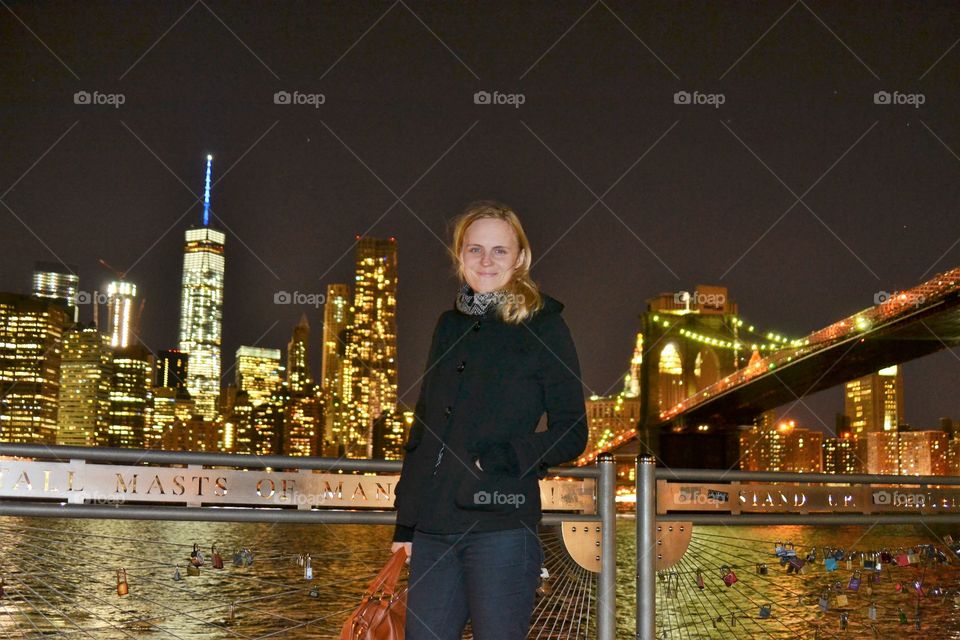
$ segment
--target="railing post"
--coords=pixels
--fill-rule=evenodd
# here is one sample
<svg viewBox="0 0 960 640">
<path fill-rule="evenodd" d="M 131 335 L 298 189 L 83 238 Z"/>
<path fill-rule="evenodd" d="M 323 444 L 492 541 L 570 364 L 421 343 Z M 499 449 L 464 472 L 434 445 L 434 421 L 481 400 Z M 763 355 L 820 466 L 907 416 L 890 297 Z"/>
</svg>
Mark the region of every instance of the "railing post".
<svg viewBox="0 0 960 640">
<path fill-rule="evenodd" d="M 598 511 L 601 521 L 601 569 L 598 582 L 597 607 L 597 628 L 598 640 L 615 640 L 616 635 L 616 468 L 614 456 L 609 453 L 601 453 L 597 461 L 599 469 L 598 490 Z"/>
<path fill-rule="evenodd" d="M 657 549 L 656 540 L 656 481 L 655 477 L 656 459 L 649 455 L 637 456 L 635 473 L 636 489 L 636 585 L 636 640 L 655 640 L 656 566 Z"/>
</svg>

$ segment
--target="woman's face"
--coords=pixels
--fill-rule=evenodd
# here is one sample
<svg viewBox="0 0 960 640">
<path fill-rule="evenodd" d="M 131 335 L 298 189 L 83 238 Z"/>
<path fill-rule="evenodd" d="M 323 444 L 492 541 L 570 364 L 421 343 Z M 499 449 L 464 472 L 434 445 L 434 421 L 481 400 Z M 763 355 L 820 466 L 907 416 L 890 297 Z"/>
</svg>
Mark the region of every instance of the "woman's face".
<svg viewBox="0 0 960 640">
<path fill-rule="evenodd" d="M 506 221 L 494 218 L 481 218 L 470 224 L 464 235 L 460 257 L 464 279 L 476 293 L 489 292 L 504 288 L 511 279 L 515 270 L 522 262 L 522 253 L 519 248 L 519 242 L 512 228 Z"/>
</svg>

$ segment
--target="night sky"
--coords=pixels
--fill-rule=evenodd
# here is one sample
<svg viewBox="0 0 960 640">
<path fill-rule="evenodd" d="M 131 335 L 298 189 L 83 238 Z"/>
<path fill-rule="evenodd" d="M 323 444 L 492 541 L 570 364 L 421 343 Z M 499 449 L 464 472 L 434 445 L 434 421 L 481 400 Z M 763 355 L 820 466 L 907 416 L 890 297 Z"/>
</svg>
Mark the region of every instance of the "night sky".
<svg viewBox="0 0 960 640">
<path fill-rule="evenodd" d="M 580 353 L 586 393 L 619 391 L 645 299 L 705 283 L 726 285 L 748 323 L 798 337 L 873 304 L 875 292 L 907 287 L 960 264 L 960 118 L 960 11 L 955 3 L 750 2 L 396 2 L 5 2 L 0 10 L 0 230 L 0 290 L 27 292 L 35 260 L 59 260 L 79 266 L 80 290 L 100 289 L 113 276 L 97 264 L 99 257 L 124 271 L 146 299 L 141 338 L 153 351 L 177 346 L 183 231 L 200 220 L 204 157 L 214 153 L 213 224 L 228 233 L 222 364 L 227 371 L 239 344 L 283 348 L 304 309 L 313 327 L 314 372 L 319 374 L 322 308 L 273 304 L 274 292 L 324 293 L 328 283 L 351 281 L 355 233 L 397 237 L 399 251 L 400 399 L 413 404 L 435 317 L 452 304 L 456 284 L 444 250 L 448 223 L 471 199 L 497 198 L 518 210 L 533 245 L 535 280 L 561 301 Z M 933 428 L 939 415 L 960 418 L 960 354 L 954 349 L 905 365 L 906 420 L 916 427 Z M 790 410 L 803 426 L 832 429 L 843 395 L 833 388 Z M 123 94 L 123 105 L 74 103 L 77 91 Z M 474 104 L 476 91 L 522 94 L 523 104 Z M 274 104 L 277 91 L 324 96 L 324 104 Z M 677 91 L 720 104 L 675 104 Z M 878 90 L 905 104 L 874 104 Z"/>
</svg>

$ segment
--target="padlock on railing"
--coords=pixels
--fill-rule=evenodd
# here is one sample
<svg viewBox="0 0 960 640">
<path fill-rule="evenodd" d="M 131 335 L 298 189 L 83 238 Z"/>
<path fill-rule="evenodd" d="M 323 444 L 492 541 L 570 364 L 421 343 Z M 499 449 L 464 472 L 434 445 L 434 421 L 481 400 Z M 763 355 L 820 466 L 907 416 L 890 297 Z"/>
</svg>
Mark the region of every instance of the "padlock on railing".
<svg viewBox="0 0 960 640">
<path fill-rule="evenodd" d="M 756 570 L 758 575 L 768 575 L 768 568 L 766 563 L 758 563 L 756 566 Z"/>
<path fill-rule="evenodd" d="M 243 560 L 243 566 L 248 567 L 253 565 L 254 561 L 254 555 L 252 551 L 248 548 L 243 548 L 242 552 Z"/>
<path fill-rule="evenodd" d="M 840 615 L 839 620 L 840 630 L 846 630 L 848 626 L 848 613 L 843 612 Z"/>
<path fill-rule="evenodd" d="M 861 572 L 857 569 L 853 574 L 848 583 L 847 588 L 848 590 L 858 592 L 861 584 Z"/>
<path fill-rule="evenodd" d="M 895 583 L 894 588 L 897 593 L 901 593 L 903 590 L 903 586 L 902 582 L 899 581 Z"/>
<path fill-rule="evenodd" d="M 824 561 L 825 570 L 828 572 L 832 572 L 838 569 L 836 558 L 831 557 L 826 557 Z"/>
<path fill-rule="evenodd" d="M 768 603 L 761 606 L 759 610 L 759 617 L 762 619 L 767 619 L 771 617 L 772 605 Z"/>
<path fill-rule="evenodd" d="M 898 613 L 899 623 L 903 625 L 908 623 L 907 615 L 905 613 L 902 609 L 898 607 Z"/>
<path fill-rule="evenodd" d="M 841 593 L 836 595 L 836 603 L 838 607 L 846 607 L 849 603 L 847 594 Z"/>
<path fill-rule="evenodd" d="M 705 584 L 702 572 L 698 567 L 695 572 L 695 583 L 698 588 L 702 590 L 705 588 Z"/>
<path fill-rule="evenodd" d="M 204 565 L 204 557 L 197 543 L 194 543 L 192 551 L 190 555 L 190 562 L 192 566 L 198 567 Z"/>
<path fill-rule="evenodd" d="M 792 572 L 798 574 L 802 573 L 803 569 L 805 565 L 805 561 L 801 558 L 794 556 L 789 559 L 788 564 L 788 568 L 787 572 L 790 573 Z"/>
<path fill-rule="evenodd" d="M 822 593 L 818 603 L 819 607 L 822 612 L 827 612 L 829 609 L 829 600 L 827 596 L 826 592 Z"/>
<path fill-rule="evenodd" d="M 540 573 L 538 586 L 536 592 L 537 596 L 544 597 L 550 595 L 553 590 L 551 583 L 549 582 L 550 574 L 547 567 L 543 566 Z"/>
<path fill-rule="evenodd" d="M 878 620 L 878 611 L 875 603 L 871 602 L 868 608 L 868 618 L 872 621 Z"/>
<path fill-rule="evenodd" d="M 180 570 L 180 566 L 178 563 L 175 568 L 175 572 L 173 578 L 174 581 L 180 581 L 183 579 Z"/>
<path fill-rule="evenodd" d="M 920 597 L 924 597 L 925 595 L 922 584 L 922 580 L 918 579 L 913 581 L 913 587 L 919 598 Z"/>
<path fill-rule="evenodd" d="M 214 569 L 224 569 L 224 564 L 222 556 L 219 551 L 218 547 L 215 542 L 211 547 L 212 565 Z"/>
<path fill-rule="evenodd" d="M 191 563 L 187 565 L 187 576 L 200 576 L 200 567 Z"/>
<path fill-rule="evenodd" d="M 319 589 L 317 585 L 313 585 L 308 593 L 309 597 L 315 598 L 319 598 Z"/>
<path fill-rule="evenodd" d="M 124 568 L 122 568 L 117 570 L 117 592 L 118 596 L 126 596 L 129 592 L 129 585 L 128 585 L 126 572 Z"/>
<path fill-rule="evenodd" d="M 304 579 L 309 580 L 313 580 L 313 571 L 311 557 L 308 553 L 305 560 L 304 573 Z"/>
<path fill-rule="evenodd" d="M 5 579 L 2 577 L 0 577 L 0 599 L 4 598 L 5 594 Z"/>
<path fill-rule="evenodd" d="M 721 569 L 721 576 L 724 583 L 728 588 L 738 581 L 737 576 L 729 566 L 724 565 Z"/>
</svg>

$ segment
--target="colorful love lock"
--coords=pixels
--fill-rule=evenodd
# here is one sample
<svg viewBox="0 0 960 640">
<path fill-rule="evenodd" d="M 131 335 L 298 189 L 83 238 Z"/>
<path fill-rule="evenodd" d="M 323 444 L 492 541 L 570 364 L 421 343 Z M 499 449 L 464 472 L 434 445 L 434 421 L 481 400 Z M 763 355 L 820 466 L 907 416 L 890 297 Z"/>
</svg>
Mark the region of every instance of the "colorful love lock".
<svg viewBox="0 0 960 640">
<path fill-rule="evenodd" d="M 842 612 L 839 618 L 840 630 L 846 630 L 848 626 L 848 613 Z"/>
<path fill-rule="evenodd" d="M 832 572 L 837 570 L 837 561 L 832 557 L 826 557 L 824 563 L 825 568 L 827 572 Z"/>
<path fill-rule="evenodd" d="M 876 567 L 876 560 L 872 558 L 864 558 L 862 565 L 864 569 L 870 570 L 874 570 Z"/>
<path fill-rule="evenodd" d="M 759 610 L 759 617 L 762 619 L 766 619 L 770 618 L 772 610 L 772 605 L 768 603 L 761 606 Z"/>
<path fill-rule="evenodd" d="M 899 623 L 902 624 L 907 624 L 908 620 L 906 615 L 904 611 L 900 608 L 898 608 L 898 613 Z"/>
<path fill-rule="evenodd" d="M 923 597 L 925 595 L 924 592 L 922 582 L 921 580 L 914 580 L 913 585 L 915 591 L 919 597 Z"/>
<path fill-rule="evenodd" d="M 237 549 L 234 554 L 233 558 L 233 562 L 234 566 L 239 567 L 243 566 L 244 564 L 243 556 L 241 550 Z"/>
<path fill-rule="evenodd" d="M 758 575 L 768 575 L 768 568 L 766 563 L 758 563 L 756 566 L 756 570 Z"/>
<path fill-rule="evenodd" d="M 310 555 L 307 555 L 305 560 L 304 571 L 304 579 L 309 580 L 313 580 L 313 571 L 311 557 Z"/>
<path fill-rule="evenodd" d="M 847 586 L 847 589 L 855 592 L 859 590 L 861 583 L 861 571 L 857 570 L 850 579 Z"/>
<path fill-rule="evenodd" d="M 903 586 L 902 582 L 897 582 L 895 583 L 894 588 L 897 593 L 901 593 L 903 590 Z"/>
<path fill-rule="evenodd" d="M 852 558 L 848 557 L 846 560 L 846 569 L 848 570 L 852 570 L 853 568 L 853 562 Z"/>
<path fill-rule="evenodd" d="M 204 565 L 204 557 L 197 543 L 194 543 L 192 551 L 190 555 L 190 560 L 191 564 L 197 567 Z"/>
<path fill-rule="evenodd" d="M 877 570 L 873 572 L 872 577 L 872 582 L 875 584 L 880 584 L 881 580 L 881 574 L 880 570 Z"/>
<path fill-rule="evenodd" d="M 822 593 L 818 603 L 819 607 L 822 612 L 827 612 L 829 609 L 829 601 L 826 593 Z"/>
<path fill-rule="evenodd" d="M 878 620 L 878 612 L 877 608 L 875 604 L 871 602 L 868 608 L 868 618 L 872 621 Z"/>
<path fill-rule="evenodd" d="M 174 581 L 180 581 L 183 579 L 180 570 L 180 566 L 181 565 L 177 564 L 175 570 L 175 572 L 173 578 Z"/>
<path fill-rule="evenodd" d="M 222 555 L 220 554 L 218 546 L 214 543 L 211 548 L 212 560 L 212 565 L 214 569 L 223 569 L 224 565 Z"/>
<path fill-rule="evenodd" d="M 187 564 L 187 576 L 200 576 L 200 567 L 193 564 Z"/>
<path fill-rule="evenodd" d="M 911 565 L 908 555 L 905 553 L 898 553 L 896 557 L 896 565 L 902 567 Z"/>
<path fill-rule="evenodd" d="M 849 603 L 848 598 L 846 594 L 841 593 L 836 596 L 836 603 L 838 607 L 846 607 Z"/>
<path fill-rule="evenodd" d="M 122 568 L 117 570 L 117 592 L 118 596 L 126 596 L 129 592 L 129 588 L 125 569 Z"/>
<path fill-rule="evenodd" d="M 319 598 L 319 590 L 318 586 L 314 585 L 310 590 L 308 594 L 309 596 L 310 597 L 315 598 Z"/>
<path fill-rule="evenodd" d="M 736 574 L 726 565 L 721 568 L 721 576 L 724 583 L 728 588 L 738 581 Z"/>
<path fill-rule="evenodd" d="M 879 561 L 885 564 L 892 564 L 893 560 L 892 554 L 888 550 L 884 550 L 880 552 L 880 556 Z"/>
<path fill-rule="evenodd" d="M 704 578 L 700 569 L 696 569 L 695 583 L 698 588 L 702 590 L 705 588 Z"/>
<path fill-rule="evenodd" d="M 800 574 L 805 564 L 805 560 L 795 556 L 789 559 L 788 570 L 788 574 L 791 570 L 795 573 Z"/>
</svg>

